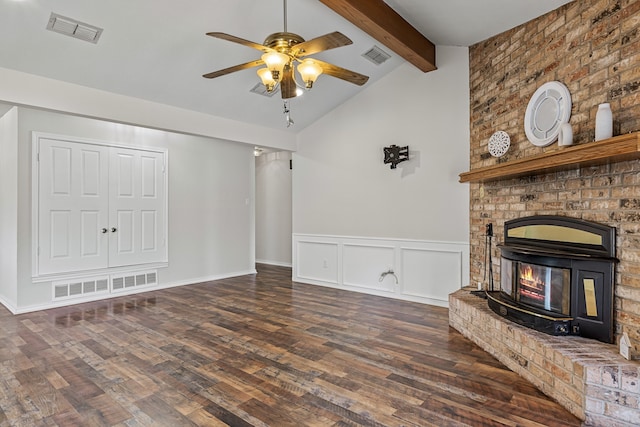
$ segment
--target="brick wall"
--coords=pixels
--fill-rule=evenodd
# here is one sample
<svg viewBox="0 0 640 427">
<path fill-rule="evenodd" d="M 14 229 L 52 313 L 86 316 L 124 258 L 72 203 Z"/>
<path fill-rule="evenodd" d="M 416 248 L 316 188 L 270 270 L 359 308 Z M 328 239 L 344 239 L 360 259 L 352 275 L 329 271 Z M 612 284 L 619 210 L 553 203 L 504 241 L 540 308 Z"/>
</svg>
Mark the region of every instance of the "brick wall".
<svg viewBox="0 0 640 427">
<path fill-rule="evenodd" d="M 555 337 L 520 326 L 492 312 L 485 300 L 470 294 L 466 288 L 449 295 L 449 323 L 453 327 L 559 403 L 579 418 L 586 421 L 585 426 L 628 427 L 637 427 L 640 419 L 640 364 L 623 359 L 614 347 L 595 340 L 578 337 Z"/>
<path fill-rule="evenodd" d="M 586 144 L 594 140 L 595 115 L 599 103 L 610 102 L 614 119 L 614 135 L 640 130 L 640 0 L 596 1 L 581 1 L 577 0 L 523 25 L 470 47 L 471 133 L 470 160 L 471 169 L 522 158 L 545 151 L 562 149 L 555 143 L 542 149 L 528 142 L 522 125 L 527 104 L 531 96 L 542 83 L 555 80 L 563 82 L 570 90 L 573 104 L 570 122 L 574 132 L 574 144 Z M 566 215 L 616 226 L 618 232 L 617 256 L 620 260 L 616 276 L 616 335 L 626 331 L 636 345 L 640 344 L 640 159 L 606 165 L 479 184 L 473 182 L 470 187 L 470 211 L 471 275 L 472 283 L 482 280 L 484 273 L 484 224 L 493 222 L 497 241 L 502 241 L 503 225 L 506 220 L 536 214 Z M 488 155 L 487 144 L 490 137 L 497 130 L 505 130 L 511 136 L 511 146 L 507 154 L 498 160 Z M 499 251 L 493 247 L 495 279 L 499 283 Z"/>
</svg>

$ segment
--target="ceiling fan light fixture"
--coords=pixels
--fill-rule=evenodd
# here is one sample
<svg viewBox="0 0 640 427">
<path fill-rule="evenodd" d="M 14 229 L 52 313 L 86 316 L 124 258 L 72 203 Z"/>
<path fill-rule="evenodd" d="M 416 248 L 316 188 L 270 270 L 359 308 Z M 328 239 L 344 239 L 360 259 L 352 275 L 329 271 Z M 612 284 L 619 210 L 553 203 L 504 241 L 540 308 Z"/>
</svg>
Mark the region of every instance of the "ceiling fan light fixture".
<svg viewBox="0 0 640 427">
<path fill-rule="evenodd" d="M 270 96 L 279 91 L 281 97 L 284 101 L 284 113 L 287 127 L 293 125 L 288 104 L 290 99 L 303 95 L 305 90 L 310 90 L 320 74 L 325 74 L 359 86 L 365 85 L 369 77 L 317 59 L 305 58 L 328 50 L 349 45 L 354 42 L 341 33 L 336 31 L 308 40 L 296 34 L 287 31 L 287 0 L 283 0 L 284 31 L 270 34 L 262 44 L 221 32 L 208 32 L 206 35 L 255 49 L 261 52 L 261 59 L 251 61 L 205 74 L 204 78 L 211 79 L 250 68 L 266 65 L 263 69 L 256 71 L 261 80 L 249 92 L 266 96 Z M 296 68 L 298 73 L 302 80 L 297 79 Z M 299 64 L 295 69 L 294 64 Z"/>
<path fill-rule="evenodd" d="M 274 89 L 277 82 L 274 80 L 271 71 L 267 68 L 261 68 L 257 70 L 257 73 L 261 80 L 267 91 L 268 92 L 272 92 Z"/>
<path fill-rule="evenodd" d="M 298 65 L 297 69 L 303 80 L 306 89 L 311 89 L 314 83 L 323 71 L 322 67 L 316 63 L 313 59 L 307 58 Z"/>
<path fill-rule="evenodd" d="M 278 52 L 269 52 L 262 55 L 261 59 L 266 65 L 268 69 L 271 73 L 273 80 L 280 81 L 283 70 L 285 66 L 289 61 L 290 59 L 288 55 Z"/>
</svg>

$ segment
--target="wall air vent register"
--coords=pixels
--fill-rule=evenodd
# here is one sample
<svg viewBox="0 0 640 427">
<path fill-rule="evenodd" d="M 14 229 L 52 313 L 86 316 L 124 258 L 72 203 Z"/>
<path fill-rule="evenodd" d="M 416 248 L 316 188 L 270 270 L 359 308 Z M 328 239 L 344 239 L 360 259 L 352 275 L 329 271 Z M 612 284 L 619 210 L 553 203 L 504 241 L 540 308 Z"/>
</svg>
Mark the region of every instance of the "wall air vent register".
<svg viewBox="0 0 640 427">
<path fill-rule="evenodd" d="M 362 56 L 376 65 L 380 65 L 387 61 L 392 56 L 390 55 L 377 46 L 374 45 L 371 49 L 362 54 Z"/>
<path fill-rule="evenodd" d="M 74 19 L 62 16 L 52 12 L 48 22 L 46 29 L 75 38 L 96 44 L 101 36 L 103 29 L 78 21 Z"/>
<path fill-rule="evenodd" d="M 58 300 L 82 298 L 89 298 L 98 295 L 119 293 L 133 289 L 137 289 L 155 286 L 158 284 L 157 279 L 157 270 L 146 270 L 148 271 L 127 272 L 127 273 L 88 277 L 81 277 L 67 280 L 55 281 L 52 283 L 53 291 L 53 300 Z"/>
</svg>

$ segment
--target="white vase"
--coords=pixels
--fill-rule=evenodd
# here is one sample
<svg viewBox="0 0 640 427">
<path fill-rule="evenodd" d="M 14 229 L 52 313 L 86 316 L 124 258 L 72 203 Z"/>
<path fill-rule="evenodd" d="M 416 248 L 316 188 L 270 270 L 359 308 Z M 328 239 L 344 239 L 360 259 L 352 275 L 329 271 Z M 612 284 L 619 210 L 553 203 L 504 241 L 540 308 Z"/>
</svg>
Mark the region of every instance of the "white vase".
<svg viewBox="0 0 640 427">
<path fill-rule="evenodd" d="M 612 118 L 612 114 L 611 109 L 609 103 L 604 103 L 599 105 L 596 115 L 595 128 L 595 141 L 611 138 L 613 133 Z"/>
<path fill-rule="evenodd" d="M 573 135 L 572 128 L 570 123 L 563 123 L 560 127 L 558 138 L 558 146 L 568 146 L 572 145 L 573 141 Z"/>
</svg>

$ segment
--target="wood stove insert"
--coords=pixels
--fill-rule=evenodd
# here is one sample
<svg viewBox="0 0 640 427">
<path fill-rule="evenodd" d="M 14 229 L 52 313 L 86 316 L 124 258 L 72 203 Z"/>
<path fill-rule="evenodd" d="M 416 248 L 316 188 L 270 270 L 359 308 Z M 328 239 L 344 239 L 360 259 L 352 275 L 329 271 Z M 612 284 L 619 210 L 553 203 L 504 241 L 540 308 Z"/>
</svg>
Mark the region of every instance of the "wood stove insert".
<svg viewBox="0 0 640 427">
<path fill-rule="evenodd" d="M 616 231 L 614 227 L 569 217 L 540 215 L 506 221 L 504 229 L 504 243 L 499 245 L 501 252 L 501 266 L 500 291 L 487 291 L 489 307 L 498 314 L 522 325 L 553 335 L 578 335 L 609 343 L 613 343 L 613 305 Z"/>
</svg>

